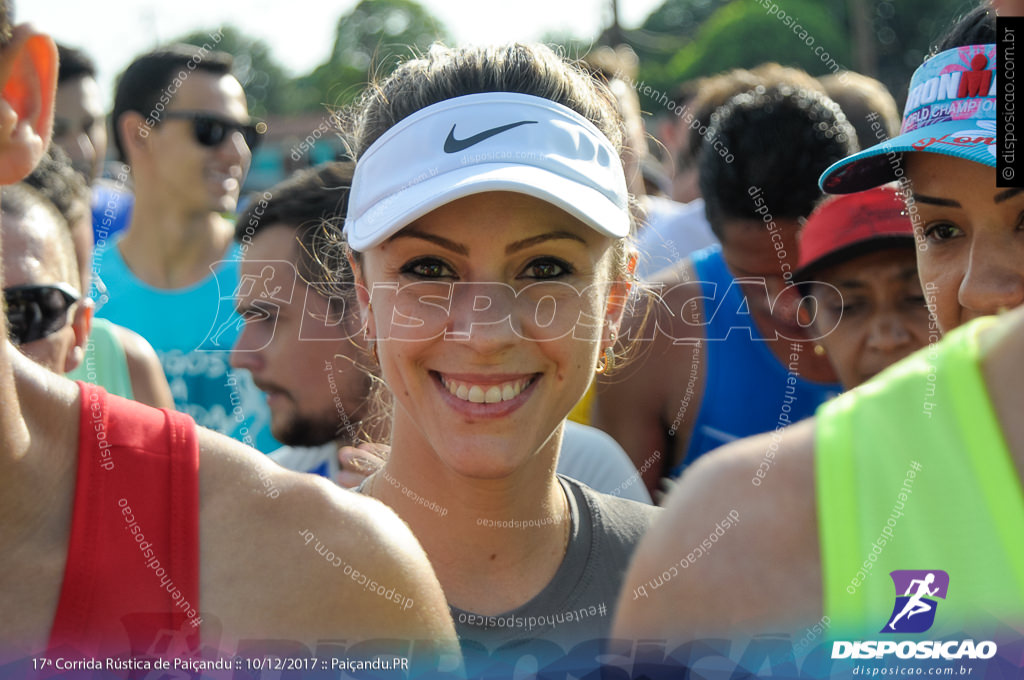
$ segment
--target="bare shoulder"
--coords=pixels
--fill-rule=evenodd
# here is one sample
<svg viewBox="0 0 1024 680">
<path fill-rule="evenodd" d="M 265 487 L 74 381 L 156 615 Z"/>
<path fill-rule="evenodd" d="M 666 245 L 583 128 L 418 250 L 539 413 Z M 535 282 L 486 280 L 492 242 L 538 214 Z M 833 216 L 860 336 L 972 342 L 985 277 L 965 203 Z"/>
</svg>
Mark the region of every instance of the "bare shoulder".
<svg viewBox="0 0 1024 680">
<path fill-rule="evenodd" d="M 652 281 L 643 284 L 647 294 L 643 304 L 635 306 L 624 319 L 621 330 L 622 342 L 628 349 L 627 361 L 611 375 L 601 377 L 597 383 L 593 424 L 612 435 L 627 452 L 636 467 L 644 471 L 644 481 L 650 491 L 656 493 L 659 480 L 673 464 L 674 437 L 677 431 L 689 431 L 688 422 L 676 422 L 679 400 L 676 394 L 694 384 L 696 379 L 688 380 L 692 364 L 690 360 L 692 352 L 675 343 L 685 343 L 687 338 L 699 338 L 700 326 L 682 323 L 679 318 L 682 290 L 670 281 Z M 693 291 L 700 288 L 683 285 Z"/>
<path fill-rule="evenodd" d="M 773 629 L 816 621 L 821 615 L 821 584 L 814 485 L 813 419 L 781 431 L 741 440 L 704 456 L 686 472 L 669 496 L 665 512 L 643 539 L 631 566 L 620 601 L 615 630 L 616 637 L 656 637 L 674 640 L 719 633 L 756 632 L 771 623 Z"/>
<path fill-rule="evenodd" d="M 129 363 L 143 364 L 155 362 L 159 365 L 159 360 L 154 349 L 141 335 L 125 327 L 115 324 L 111 324 L 113 331 L 122 347 Z"/>
<path fill-rule="evenodd" d="M 127 328 L 115 324 L 111 326 L 124 351 L 135 399 L 140 402 L 159 408 L 174 408 L 173 398 L 158 356 L 148 341 L 137 333 Z"/>
<path fill-rule="evenodd" d="M 604 392 L 613 392 L 623 385 L 627 391 L 638 380 L 644 383 L 643 391 L 649 393 L 668 388 L 672 381 L 665 379 L 665 372 L 673 370 L 674 364 L 666 364 L 664 359 L 679 350 L 672 347 L 682 344 L 692 345 L 703 336 L 702 315 L 699 303 L 700 285 L 693 280 L 692 265 L 688 260 L 658 274 L 660 278 L 653 279 L 643 284 L 646 295 L 645 303 L 632 308 L 623 320 L 622 341 L 634 354 L 613 377 L 604 380 Z M 658 376 L 658 380 L 647 382 L 650 376 Z"/>
<path fill-rule="evenodd" d="M 212 432 L 200 428 L 201 587 L 201 615 L 216 617 L 229 637 L 298 640 L 309 644 L 321 639 L 367 639 L 390 638 L 454 641 L 454 629 L 441 589 L 423 551 L 406 525 L 390 510 L 375 500 L 342 489 L 319 477 L 287 471 L 252 449 Z"/>
</svg>

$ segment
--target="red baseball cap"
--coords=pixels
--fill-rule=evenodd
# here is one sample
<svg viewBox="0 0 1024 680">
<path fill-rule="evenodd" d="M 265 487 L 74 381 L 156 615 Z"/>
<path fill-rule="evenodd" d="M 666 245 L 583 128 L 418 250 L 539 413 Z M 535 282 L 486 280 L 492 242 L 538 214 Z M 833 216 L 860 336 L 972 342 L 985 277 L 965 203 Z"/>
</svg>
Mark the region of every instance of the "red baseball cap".
<svg viewBox="0 0 1024 680">
<path fill-rule="evenodd" d="M 913 226 L 902 197 L 894 186 L 886 185 L 864 191 L 826 198 L 812 213 L 800 232 L 799 264 L 793 279 L 806 281 L 809 273 L 870 252 L 895 247 L 914 247 Z"/>
</svg>

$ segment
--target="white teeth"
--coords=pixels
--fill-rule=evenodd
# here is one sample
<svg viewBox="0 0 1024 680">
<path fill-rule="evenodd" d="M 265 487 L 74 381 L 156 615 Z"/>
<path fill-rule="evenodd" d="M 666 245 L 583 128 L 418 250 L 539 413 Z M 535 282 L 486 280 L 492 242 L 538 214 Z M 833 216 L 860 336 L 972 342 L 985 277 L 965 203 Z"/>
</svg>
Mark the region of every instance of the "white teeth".
<svg viewBox="0 0 1024 680">
<path fill-rule="evenodd" d="M 498 385 L 481 386 L 452 380 L 441 376 L 442 384 L 450 393 L 459 399 L 473 403 L 484 403 L 491 404 L 511 400 L 520 394 L 531 381 L 527 379 L 522 379 Z"/>
</svg>

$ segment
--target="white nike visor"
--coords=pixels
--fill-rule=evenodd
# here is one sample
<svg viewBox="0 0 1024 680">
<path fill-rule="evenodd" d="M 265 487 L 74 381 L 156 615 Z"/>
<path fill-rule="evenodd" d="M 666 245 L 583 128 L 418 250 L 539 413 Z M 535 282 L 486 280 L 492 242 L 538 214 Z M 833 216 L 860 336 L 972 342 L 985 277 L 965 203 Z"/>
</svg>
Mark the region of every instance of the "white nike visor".
<svg viewBox="0 0 1024 680">
<path fill-rule="evenodd" d="M 374 142 L 357 161 L 349 201 L 345 230 L 348 245 L 358 252 L 377 246 L 414 220 L 447 203 L 466 196 L 493 191 L 507 191 L 529 195 L 555 205 L 602 234 L 616 239 L 630 234 L 629 200 L 621 159 L 609 139 L 589 121 L 571 109 L 544 98 L 517 93 L 493 92 L 457 97 L 433 104 L 400 121 Z"/>
</svg>

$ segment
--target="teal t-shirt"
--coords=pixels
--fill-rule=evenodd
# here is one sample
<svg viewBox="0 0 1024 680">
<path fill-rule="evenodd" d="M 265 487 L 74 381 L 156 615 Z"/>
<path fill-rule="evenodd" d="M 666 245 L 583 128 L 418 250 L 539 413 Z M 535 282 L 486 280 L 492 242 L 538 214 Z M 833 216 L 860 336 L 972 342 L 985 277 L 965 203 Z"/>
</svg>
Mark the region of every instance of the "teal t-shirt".
<svg viewBox="0 0 1024 680">
<path fill-rule="evenodd" d="M 189 415 L 199 424 L 232 437 L 266 453 L 282 446 L 269 433 L 270 413 L 263 395 L 247 371 L 232 369 L 229 363 L 231 349 L 242 327 L 243 320 L 235 311 L 234 304 L 241 254 L 237 245 L 233 246 L 223 260 L 212 265 L 210 276 L 191 286 L 172 290 L 155 288 L 140 280 L 126 265 L 115 242 L 94 253 L 94 268 L 106 286 L 109 297 L 97 311 L 97 315 L 137 332 L 149 341 L 158 355 L 169 383 L 177 409 Z"/>
</svg>

